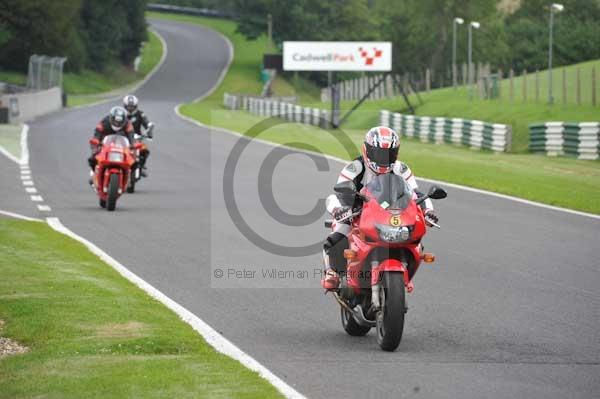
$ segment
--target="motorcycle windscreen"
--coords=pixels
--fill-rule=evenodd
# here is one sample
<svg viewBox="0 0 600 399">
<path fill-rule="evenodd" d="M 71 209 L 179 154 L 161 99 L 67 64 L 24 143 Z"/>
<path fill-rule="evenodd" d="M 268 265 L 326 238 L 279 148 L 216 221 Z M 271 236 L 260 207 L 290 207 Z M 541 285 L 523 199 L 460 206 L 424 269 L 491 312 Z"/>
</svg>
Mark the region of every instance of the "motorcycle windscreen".
<svg viewBox="0 0 600 399">
<path fill-rule="evenodd" d="M 123 136 L 115 134 L 113 134 L 105 136 L 102 142 L 103 145 L 113 145 L 117 147 L 126 148 L 130 147 L 129 146 L 129 142 L 127 138 Z"/>
<path fill-rule="evenodd" d="M 381 207 L 385 209 L 398 209 L 402 210 L 407 208 L 413 197 L 413 193 L 406 183 L 403 178 L 392 173 L 379 175 L 371 181 L 365 186 L 373 199 L 377 200 Z"/>
</svg>

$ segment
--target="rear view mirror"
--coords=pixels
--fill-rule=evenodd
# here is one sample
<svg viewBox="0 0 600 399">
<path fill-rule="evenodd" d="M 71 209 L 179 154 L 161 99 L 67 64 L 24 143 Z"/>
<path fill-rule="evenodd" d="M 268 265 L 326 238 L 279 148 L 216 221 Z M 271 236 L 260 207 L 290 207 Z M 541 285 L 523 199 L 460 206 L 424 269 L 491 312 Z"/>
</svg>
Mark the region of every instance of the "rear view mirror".
<svg viewBox="0 0 600 399">
<path fill-rule="evenodd" d="M 355 195 L 357 191 L 356 192 L 356 187 L 354 183 L 351 181 L 347 181 L 345 182 L 337 183 L 334 187 L 334 191 L 339 194 L 346 195 Z"/>
<path fill-rule="evenodd" d="M 93 146 L 98 146 L 100 143 L 98 139 L 96 138 L 92 138 L 89 140 L 89 144 Z"/>
<path fill-rule="evenodd" d="M 429 191 L 428 193 L 428 197 L 432 199 L 443 199 L 447 197 L 447 192 L 443 189 L 439 187 L 435 186 L 432 186 Z"/>
</svg>

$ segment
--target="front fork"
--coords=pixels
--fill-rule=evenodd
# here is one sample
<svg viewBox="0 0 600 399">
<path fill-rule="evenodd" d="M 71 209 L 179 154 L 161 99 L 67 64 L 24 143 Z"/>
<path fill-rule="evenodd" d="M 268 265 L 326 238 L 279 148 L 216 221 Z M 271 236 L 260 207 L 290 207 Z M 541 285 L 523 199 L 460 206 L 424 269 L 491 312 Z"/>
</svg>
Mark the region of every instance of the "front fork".
<svg viewBox="0 0 600 399">
<path fill-rule="evenodd" d="M 380 278 L 378 277 L 374 284 L 372 282 L 371 291 L 371 300 L 372 306 L 375 311 L 379 311 L 381 308 L 380 297 L 380 293 L 381 287 Z M 371 274 L 376 273 L 379 266 L 379 261 L 371 261 Z"/>
<path fill-rule="evenodd" d="M 412 292 L 414 287 L 412 281 L 409 280 L 407 265 L 402 261 L 395 259 L 387 259 L 382 262 L 376 261 L 371 261 L 371 302 L 374 310 L 379 311 L 384 304 L 380 303 L 382 285 L 381 282 L 383 273 L 387 271 L 395 272 L 399 272 L 403 274 L 403 279 L 406 290 L 408 293 Z"/>
</svg>

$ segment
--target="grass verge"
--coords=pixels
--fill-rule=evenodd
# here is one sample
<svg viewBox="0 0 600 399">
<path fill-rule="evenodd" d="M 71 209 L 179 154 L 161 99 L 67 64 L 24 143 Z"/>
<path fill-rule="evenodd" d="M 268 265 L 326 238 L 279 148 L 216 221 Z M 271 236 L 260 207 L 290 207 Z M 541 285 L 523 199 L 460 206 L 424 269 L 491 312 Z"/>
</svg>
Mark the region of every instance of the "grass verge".
<svg viewBox="0 0 600 399">
<path fill-rule="evenodd" d="M 267 382 L 237 362 L 216 352 L 190 327 L 169 310 L 123 278 L 77 242 L 56 232 L 44 223 L 18 221 L 0 218 L 0 271 L 0 318 L 6 322 L 2 334 L 30 348 L 27 353 L 0 359 L 0 398 L 27 398 L 50 397 L 73 398 L 119 398 L 128 397 L 151 398 L 233 397 L 248 398 L 279 397 L 277 391 Z"/>
<path fill-rule="evenodd" d="M 498 154 L 447 145 L 426 144 L 413 139 L 404 139 L 402 146 L 402 159 L 409 164 L 417 176 L 431 178 L 488 190 L 554 205 L 600 214 L 600 162 L 581 161 L 567 158 L 556 158 L 527 154 Z M 235 92 L 258 93 L 261 87 L 257 70 L 262 52 L 258 42 L 250 42 L 235 32 L 235 24 L 231 21 L 165 14 L 152 13 L 153 17 L 162 18 L 208 26 L 226 35 L 233 44 L 235 57 L 224 81 L 212 95 L 201 101 L 184 105 L 180 110 L 183 114 L 206 124 L 221 127 L 244 134 L 263 119 L 244 112 L 225 110 L 222 105 L 223 92 Z M 368 102 L 364 110 L 355 113 L 344 129 L 330 134 L 320 129 L 311 126 L 292 124 L 281 124 L 267 130 L 260 135 L 262 139 L 306 149 L 313 149 L 345 159 L 350 157 L 339 144 L 338 138 L 345 135 L 349 136 L 357 149 L 363 137 L 365 128 L 377 124 L 378 112 L 380 108 L 397 109 L 401 106 L 400 100 L 396 99 L 387 104 L 383 102 Z M 439 102 L 450 107 L 462 108 L 460 104 L 452 105 L 454 94 L 448 90 Z M 489 103 L 490 112 L 501 112 L 507 115 L 518 111 L 517 106 L 505 109 Z M 431 92 L 432 96 L 441 94 Z"/>
<path fill-rule="evenodd" d="M 22 125 L 0 124 L 0 146 L 6 151 L 13 155 L 15 158 L 20 159 L 21 157 L 21 147 L 20 143 L 21 137 Z"/>
</svg>

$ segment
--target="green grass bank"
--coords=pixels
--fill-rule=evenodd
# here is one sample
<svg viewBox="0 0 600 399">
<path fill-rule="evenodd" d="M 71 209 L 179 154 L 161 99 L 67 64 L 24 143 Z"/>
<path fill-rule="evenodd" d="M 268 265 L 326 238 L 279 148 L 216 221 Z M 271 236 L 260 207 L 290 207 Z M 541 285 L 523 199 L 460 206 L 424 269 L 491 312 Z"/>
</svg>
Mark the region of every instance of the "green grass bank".
<svg viewBox="0 0 600 399">
<path fill-rule="evenodd" d="M 274 387 L 238 362 L 216 352 L 188 325 L 172 312 L 126 280 L 79 243 L 53 230 L 45 223 L 19 221 L 0 217 L 0 271 L 0 318 L 5 323 L 0 334 L 28 347 L 28 352 L 0 359 L 0 398 L 172 398 L 227 397 L 250 398 L 281 397 Z"/>
</svg>

